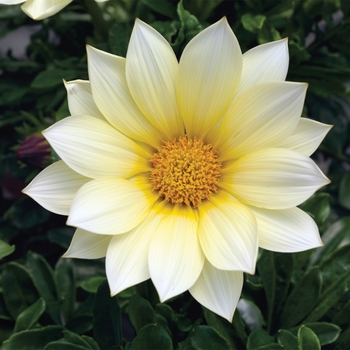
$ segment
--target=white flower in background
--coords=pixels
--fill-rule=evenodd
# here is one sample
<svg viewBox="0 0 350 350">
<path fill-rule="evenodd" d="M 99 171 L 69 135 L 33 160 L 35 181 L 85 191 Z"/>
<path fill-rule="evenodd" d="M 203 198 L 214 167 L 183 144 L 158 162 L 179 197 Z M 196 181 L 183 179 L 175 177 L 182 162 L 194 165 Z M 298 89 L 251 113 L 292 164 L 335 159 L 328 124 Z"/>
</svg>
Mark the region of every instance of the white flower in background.
<svg viewBox="0 0 350 350">
<path fill-rule="evenodd" d="M 50 211 L 68 216 L 68 224 L 78 228 L 65 256 L 90 259 L 106 257 L 106 271 L 112 295 L 151 277 L 162 302 L 187 290 L 206 307 L 231 321 L 241 292 L 244 272 L 254 273 L 258 247 L 281 252 L 298 252 L 322 245 L 316 224 L 308 215 L 296 207 L 329 181 L 309 157 L 316 149 L 330 128 L 326 125 L 301 117 L 307 84 L 285 82 L 289 60 L 286 40 L 260 45 L 242 55 L 237 39 L 224 18 L 198 34 L 186 47 L 179 63 L 167 41 L 149 25 L 137 20 L 130 41 L 126 59 L 88 47 L 89 82 L 79 80 L 66 83 L 71 116 L 57 123 L 45 131 L 44 135 L 61 159 L 41 172 L 24 191 Z"/>
<path fill-rule="evenodd" d="M 61 10 L 74 0 L 0 0 L 0 4 L 9 5 L 14 5 L 23 3 L 21 9 L 30 17 L 35 20 L 41 20 L 51 16 L 55 14 Z M 94 0 L 97 2 L 104 2 L 109 0 Z"/>
</svg>

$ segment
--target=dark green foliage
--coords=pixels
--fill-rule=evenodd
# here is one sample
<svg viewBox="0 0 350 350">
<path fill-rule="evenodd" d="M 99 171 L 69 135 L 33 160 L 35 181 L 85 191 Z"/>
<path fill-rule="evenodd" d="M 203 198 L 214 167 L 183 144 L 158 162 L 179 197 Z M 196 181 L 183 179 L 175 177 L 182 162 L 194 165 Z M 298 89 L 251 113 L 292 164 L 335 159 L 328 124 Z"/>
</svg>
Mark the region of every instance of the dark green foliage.
<svg viewBox="0 0 350 350">
<path fill-rule="evenodd" d="M 34 22 L 24 14 L 19 5 L 8 6 L 0 5 L 0 39 L 26 26 L 31 33 L 21 55 L 0 46 L 0 182 L 1 186 L 0 251 L 0 336 L 1 350 L 58 350 L 175 349 L 179 350 L 212 349 L 285 350 L 350 349 L 350 135 L 349 101 L 350 91 L 350 0 L 181 0 L 110 0 L 97 6 L 94 1 L 75 0 L 56 15 L 40 22 Z M 60 258 L 69 245 L 74 229 L 66 226 L 66 218 L 49 212 L 21 193 L 22 188 L 43 168 L 39 165 L 57 161 L 57 155 L 53 152 L 44 159 L 25 161 L 16 155 L 16 150 L 27 137 L 40 135 L 42 130 L 70 115 L 63 80 L 88 79 L 85 44 L 125 57 L 135 18 L 140 18 L 158 30 L 170 44 L 179 59 L 185 46 L 195 35 L 224 16 L 225 16 L 240 42 L 243 53 L 256 45 L 287 37 L 290 59 L 287 80 L 309 83 L 303 116 L 335 126 L 312 157 L 326 169 L 332 183 L 300 206 L 313 217 L 319 228 L 325 246 L 304 252 L 289 254 L 260 251 L 255 276 L 246 275 L 241 300 L 231 323 L 198 304 L 188 292 L 161 304 L 151 282 L 147 281 L 111 297 L 102 261 L 73 260 Z"/>
</svg>

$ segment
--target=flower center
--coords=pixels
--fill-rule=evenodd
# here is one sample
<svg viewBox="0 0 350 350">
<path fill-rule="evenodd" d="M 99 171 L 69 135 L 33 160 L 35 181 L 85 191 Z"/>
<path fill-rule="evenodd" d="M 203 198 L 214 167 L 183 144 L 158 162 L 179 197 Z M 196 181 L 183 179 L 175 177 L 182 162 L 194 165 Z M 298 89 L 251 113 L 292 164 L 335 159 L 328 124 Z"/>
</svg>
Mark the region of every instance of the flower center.
<svg viewBox="0 0 350 350">
<path fill-rule="evenodd" d="M 154 190 L 158 191 L 160 195 L 165 197 L 165 200 L 174 204 L 181 204 L 191 205 L 196 208 L 202 200 L 207 199 L 217 191 L 217 184 L 220 173 L 221 163 L 217 159 L 217 151 L 213 150 L 211 144 L 204 144 L 202 140 L 190 139 L 185 135 L 177 139 L 163 143 L 163 147 L 156 152 L 150 160 L 153 166 L 150 178 Z"/>
</svg>

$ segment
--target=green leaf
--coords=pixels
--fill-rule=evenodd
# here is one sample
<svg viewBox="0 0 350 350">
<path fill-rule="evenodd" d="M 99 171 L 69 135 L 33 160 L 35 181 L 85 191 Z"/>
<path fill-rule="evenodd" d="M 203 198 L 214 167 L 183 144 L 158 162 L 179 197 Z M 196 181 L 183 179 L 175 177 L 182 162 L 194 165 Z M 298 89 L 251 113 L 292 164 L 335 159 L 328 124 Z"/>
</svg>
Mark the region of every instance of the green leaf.
<svg viewBox="0 0 350 350">
<path fill-rule="evenodd" d="M 11 254 L 15 251 L 15 246 L 13 245 L 11 246 L 7 243 L 2 240 L 0 240 L 0 259 L 1 259 Z"/>
<path fill-rule="evenodd" d="M 176 20 L 176 9 L 172 3 L 166 0 L 161 1 L 155 0 L 140 0 L 140 2 L 144 4 L 154 11 L 155 12 L 171 18 Z"/>
<path fill-rule="evenodd" d="M 339 190 L 338 200 L 340 205 L 347 209 L 350 209 L 350 172 L 347 172 L 343 177 L 340 183 Z"/>
<path fill-rule="evenodd" d="M 311 258 L 309 266 L 313 266 L 321 261 L 329 254 L 334 250 L 344 241 L 348 241 L 350 238 L 350 217 L 346 216 L 341 218 L 329 227 L 322 236 L 322 240 L 324 244 L 324 246 L 316 250 L 314 254 Z"/>
<path fill-rule="evenodd" d="M 60 258 L 58 261 L 55 268 L 54 275 L 57 286 L 57 290 L 58 296 L 61 302 L 61 318 L 64 325 L 72 316 L 74 311 L 76 295 L 75 280 L 74 265 L 71 259 Z"/>
<path fill-rule="evenodd" d="M 241 22 L 244 28 L 248 31 L 254 33 L 258 33 L 262 28 L 266 19 L 266 16 L 262 15 L 254 15 L 250 13 L 246 13 L 248 14 L 244 14 L 241 18 Z"/>
<path fill-rule="evenodd" d="M 98 289 L 102 282 L 106 280 L 106 278 L 101 276 L 95 276 L 97 277 L 93 277 L 86 281 L 82 283 L 81 287 L 86 291 L 90 293 L 96 293 Z"/>
<path fill-rule="evenodd" d="M 289 328 L 295 325 L 302 320 L 312 311 L 316 304 L 320 295 L 322 286 L 322 278 L 318 267 L 315 267 L 306 273 L 299 283 L 293 290 L 287 299 L 281 317 L 281 327 L 285 328 Z"/>
<path fill-rule="evenodd" d="M 344 328 L 344 326 L 350 326 L 350 321 L 349 317 L 350 313 L 350 300 L 348 300 L 345 305 L 341 308 L 339 312 L 335 314 L 332 320 L 333 323 L 339 326 Z"/>
<path fill-rule="evenodd" d="M 148 300 L 142 298 L 139 294 L 135 293 L 130 299 L 129 307 L 128 312 L 129 317 L 137 333 L 139 332 L 141 328 L 147 325 L 147 324 L 156 323 L 156 317 L 155 312 L 152 307 Z"/>
<path fill-rule="evenodd" d="M 93 348 L 90 344 L 91 340 L 93 340 L 91 337 L 89 342 L 86 339 L 79 335 L 73 332 L 66 330 L 63 331 L 64 337 L 64 341 L 68 343 L 83 347 L 85 349 L 89 349 L 93 350 L 96 349 L 96 345 L 98 348 L 98 346 L 95 342 L 94 346 L 95 345 Z M 85 337 L 88 338 L 90 337 Z"/>
<path fill-rule="evenodd" d="M 56 288 L 56 284 L 53 276 L 53 272 L 51 268 L 45 259 L 39 254 L 32 252 L 28 252 L 27 257 L 26 266 L 37 289 L 40 294 L 47 304 L 54 302 L 58 300 Z"/>
<path fill-rule="evenodd" d="M 38 88 L 43 89 L 52 88 L 63 84 L 63 80 L 69 81 L 74 79 L 78 76 L 77 75 L 76 71 L 72 70 L 52 69 L 40 72 L 34 79 L 31 84 L 32 89 L 33 88 Z"/>
<path fill-rule="evenodd" d="M 197 18 L 188 11 L 184 9 L 182 0 L 178 2 L 177 9 L 177 13 L 179 17 L 181 25 L 176 41 L 171 45 L 176 48 L 181 44 L 186 44 L 196 35 L 202 30 L 202 26 L 199 22 Z"/>
<path fill-rule="evenodd" d="M 280 313 L 282 304 L 284 303 L 289 287 L 293 269 L 293 255 L 280 253 L 275 253 L 265 250 L 262 256 L 258 262 L 257 266 L 264 288 L 266 294 L 268 310 L 267 315 L 268 332 L 270 330 L 273 322 L 277 322 L 279 318 L 275 317 Z"/>
<path fill-rule="evenodd" d="M 26 268 L 19 264 L 14 262 L 6 265 L 2 272 L 2 284 L 4 300 L 7 308 L 12 317 L 16 319 L 21 312 L 38 300 L 39 296 L 31 278 Z"/>
<path fill-rule="evenodd" d="M 325 287 L 330 285 L 334 280 L 339 278 L 342 274 L 350 270 L 350 243 L 349 245 L 344 246 L 328 255 L 321 263 L 319 266 L 322 275 L 323 281 L 323 286 Z"/>
<path fill-rule="evenodd" d="M 46 306 L 45 302 L 41 297 L 39 300 L 20 313 L 17 318 L 14 330 L 15 333 L 32 328 L 37 322 L 40 317 L 44 312 L 46 308 Z"/>
<path fill-rule="evenodd" d="M 108 40 L 111 50 L 112 53 L 119 56 L 124 57 L 126 57 L 126 54 L 129 41 L 131 34 L 132 29 L 131 26 L 124 23 L 114 23 L 111 27 L 108 34 Z"/>
<path fill-rule="evenodd" d="M 298 333 L 299 347 L 300 350 L 320 350 L 321 346 L 319 341 L 315 333 L 309 328 L 303 325 L 299 329 Z"/>
<path fill-rule="evenodd" d="M 301 209 L 311 214 L 316 222 L 318 226 L 322 225 L 328 217 L 330 213 L 329 194 L 327 193 L 317 193 L 300 206 Z"/>
<path fill-rule="evenodd" d="M 342 332 L 339 338 L 334 345 L 334 349 L 337 350 L 341 350 L 348 349 L 350 342 L 350 327 L 348 327 Z"/>
<path fill-rule="evenodd" d="M 130 350 L 169 350 L 173 349 L 172 342 L 171 338 L 165 330 L 161 326 L 154 324 L 149 324 L 142 328 L 134 339 L 131 344 Z"/>
<path fill-rule="evenodd" d="M 229 347 L 228 349 L 238 349 L 238 347 L 236 343 L 237 339 L 237 333 L 234 328 L 232 324 L 225 319 L 221 317 L 209 310 L 202 306 L 203 312 L 208 325 L 209 326 L 216 330 L 220 336 L 227 340 Z M 241 345 L 245 345 L 245 343 L 243 344 L 239 344 Z"/>
<path fill-rule="evenodd" d="M 189 334 L 191 344 L 195 349 L 200 350 L 209 350 L 226 349 L 230 349 L 229 344 L 226 339 L 221 336 L 216 330 L 211 327 L 207 326 L 195 326 L 193 330 Z"/>
<path fill-rule="evenodd" d="M 297 337 L 295 336 L 289 331 L 282 329 L 278 331 L 278 343 L 282 345 L 284 350 L 294 350 L 298 349 L 298 345 L 299 343 Z"/>
<path fill-rule="evenodd" d="M 268 345 L 274 342 L 274 338 L 267 333 L 264 329 L 260 328 L 259 329 L 253 330 L 250 334 L 248 338 L 247 345 L 247 350 L 254 350 L 262 346 Z"/>
<path fill-rule="evenodd" d="M 305 323 L 310 322 L 318 321 L 328 310 L 340 300 L 344 294 L 350 290 L 350 271 L 347 271 L 341 276 L 321 294 L 316 305 L 314 309 L 304 321 Z"/>
<path fill-rule="evenodd" d="M 240 311 L 240 313 L 241 317 L 250 330 L 253 331 L 254 329 L 261 328 L 266 325 L 266 323 L 261 312 L 261 311 L 256 304 L 251 301 L 247 299 L 241 298 L 238 303 L 237 307 Z"/>
<path fill-rule="evenodd" d="M 2 344 L 1 350 L 44 350 L 46 345 L 51 342 L 59 339 L 62 337 L 62 333 L 63 327 L 54 325 L 51 325 L 37 329 L 28 330 L 13 334 L 11 337 Z"/>
<path fill-rule="evenodd" d="M 104 281 L 99 287 L 94 299 L 93 312 L 93 323 L 94 337 L 101 349 L 108 349 L 113 346 L 121 346 L 122 341 L 121 328 L 121 314 L 116 297 L 110 297 L 110 292 L 108 282 Z"/>
<path fill-rule="evenodd" d="M 316 334 L 321 346 L 323 346 L 335 342 L 338 338 L 341 332 L 341 328 L 334 324 L 325 322 L 315 322 L 313 323 L 305 323 L 304 325 L 309 328 Z"/>
</svg>

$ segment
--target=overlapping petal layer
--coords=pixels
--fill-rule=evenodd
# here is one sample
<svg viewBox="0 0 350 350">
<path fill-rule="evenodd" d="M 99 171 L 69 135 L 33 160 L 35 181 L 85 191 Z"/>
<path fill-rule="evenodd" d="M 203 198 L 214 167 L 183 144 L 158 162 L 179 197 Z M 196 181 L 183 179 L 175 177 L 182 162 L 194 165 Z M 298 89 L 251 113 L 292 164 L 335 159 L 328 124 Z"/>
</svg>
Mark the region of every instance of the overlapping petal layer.
<svg viewBox="0 0 350 350">
<path fill-rule="evenodd" d="M 97 259 L 102 258 L 106 256 L 107 250 L 111 240 L 115 236 L 109 235 L 97 235 L 88 231 L 78 228 L 75 233 L 73 237 L 70 245 L 68 249 L 64 255 L 64 257 L 69 258 L 93 259 Z"/>
<path fill-rule="evenodd" d="M 204 266 L 200 275 L 196 282 L 189 290 L 192 295 L 196 300 L 209 309 L 225 318 L 231 322 L 236 307 L 240 296 L 243 285 L 243 273 L 240 271 L 226 271 L 217 269 L 214 267 L 206 260 Z"/>
<path fill-rule="evenodd" d="M 204 253 L 206 257 L 215 268 L 223 270 L 239 270 L 254 273 L 258 249 L 258 239 L 256 219 L 248 207 L 222 194 L 218 194 L 209 201 L 203 203 L 199 208 L 200 217 L 198 230 L 199 240 Z"/>
<path fill-rule="evenodd" d="M 68 215 L 74 197 L 77 191 L 85 184 L 92 179 L 81 175 L 67 166 L 63 161 L 58 161 L 45 169 L 22 191 L 31 197 L 46 209 L 57 214 Z"/>
<path fill-rule="evenodd" d="M 116 178 L 115 179 L 107 178 L 93 180 L 81 187 L 74 198 L 71 208 L 67 223 L 74 226 L 99 234 L 120 234 L 131 230 L 144 220 L 147 217 L 156 198 L 148 189 L 143 186 L 124 179 Z"/>
<path fill-rule="evenodd" d="M 88 116 L 73 116 L 75 117 L 66 118 L 52 126 L 43 133 L 46 138 L 58 154 L 65 162 L 71 168 L 82 175 L 93 178 L 114 177 L 128 177 L 138 173 L 150 170 L 149 158 L 151 156 L 145 148 L 142 148 L 136 143 L 110 126 L 107 122 Z"/>
<path fill-rule="evenodd" d="M 242 54 L 237 40 L 231 29 L 227 24 L 226 18 L 223 19 L 203 31 L 194 38 L 186 47 L 181 57 L 177 79 L 176 90 L 178 105 L 186 127 L 186 133 L 191 137 L 199 137 L 206 134 L 222 117 L 233 98 L 234 94 L 238 87 L 241 74 L 242 60 Z"/>
<path fill-rule="evenodd" d="M 72 116 L 92 116 L 101 120 L 105 120 L 105 118 L 97 107 L 92 95 L 90 81 L 76 80 L 75 81 L 65 82 L 65 87 L 67 91 L 67 94 L 69 110 Z"/>
<path fill-rule="evenodd" d="M 247 204 L 254 206 L 270 209 L 286 209 L 294 207 L 300 204 L 310 197 L 315 191 L 329 182 L 313 161 L 309 158 L 293 150 L 273 148 L 269 148 L 253 152 L 241 157 L 236 163 L 222 170 L 222 175 L 219 186 L 230 192 L 234 197 Z"/>
<path fill-rule="evenodd" d="M 274 82 L 257 84 L 246 90 L 234 101 L 228 110 L 223 120 L 220 130 L 221 138 L 213 142 L 220 151 L 220 160 L 224 160 L 237 159 L 241 156 L 250 152 L 263 148 L 272 147 L 290 135 L 294 131 L 298 124 L 302 110 L 307 84 L 283 82 Z"/>
<path fill-rule="evenodd" d="M 202 270 L 204 262 L 204 256 L 199 243 L 197 235 L 198 221 L 197 214 L 192 208 L 185 206 L 173 206 L 166 203 L 158 212 L 164 215 L 154 232 L 154 236 L 150 244 L 148 260 L 150 276 L 157 289 L 161 301 L 164 301 L 189 289 L 197 280 Z"/>
<path fill-rule="evenodd" d="M 43 1 L 33 0 L 28 0 L 22 5 L 22 9 L 27 15 L 35 20 L 41 20 L 45 18 L 49 17 L 55 14 L 61 10 L 66 6 L 74 0 L 47 0 Z"/>
<path fill-rule="evenodd" d="M 126 80 L 131 93 L 137 105 L 148 120 L 170 140 L 184 133 L 184 126 L 178 110 L 175 94 L 175 80 L 178 69 L 178 63 L 175 55 L 172 49 L 166 40 L 157 32 L 149 26 L 140 20 L 136 21 L 129 43 L 126 60 Z"/>
</svg>

